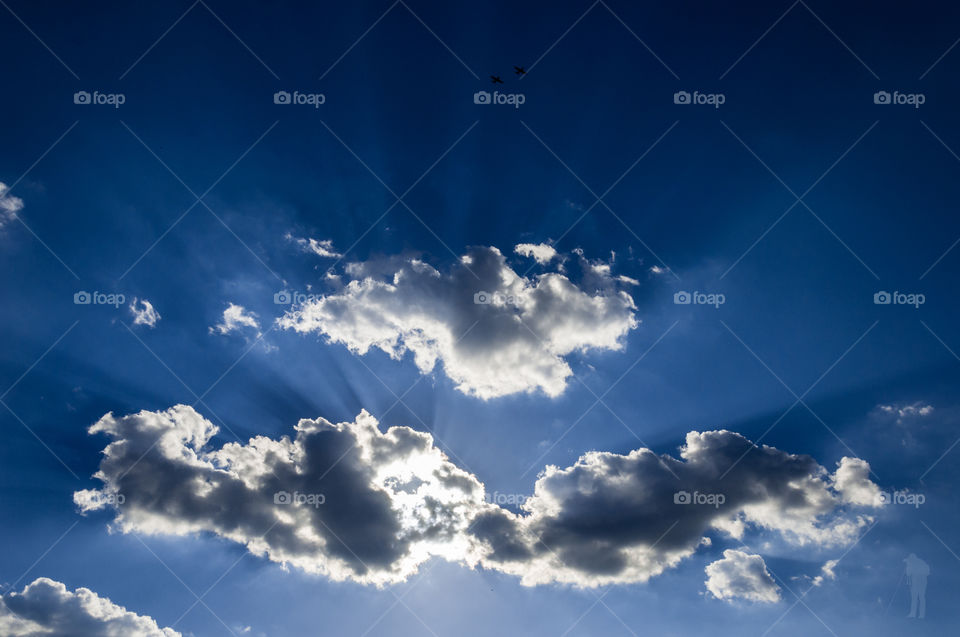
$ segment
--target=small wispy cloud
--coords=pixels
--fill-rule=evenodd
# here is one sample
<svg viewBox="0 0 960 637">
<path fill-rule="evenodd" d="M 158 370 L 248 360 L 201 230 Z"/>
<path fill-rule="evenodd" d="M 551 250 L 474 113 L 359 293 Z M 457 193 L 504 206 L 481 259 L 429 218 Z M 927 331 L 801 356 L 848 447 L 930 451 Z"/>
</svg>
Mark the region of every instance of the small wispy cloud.
<svg viewBox="0 0 960 637">
<path fill-rule="evenodd" d="M 134 297 L 129 307 L 130 311 L 134 318 L 133 325 L 145 325 L 151 328 L 155 327 L 157 323 L 162 317 L 148 300 Z"/>
<path fill-rule="evenodd" d="M 328 239 L 319 240 L 312 238 L 298 238 L 293 236 L 288 232 L 284 238 L 298 246 L 304 252 L 311 253 L 324 258 L 339 258 L 343 255 L 334 248 L 332 240 Z"/>
<path fill-rule="evenodd" d="M 545 243 L 536 244 L 528 243 L 523 243 L 515 245 L 514 252 L 520 255 L 534 258 L 538 264 L 545 265 L 558 256 L 558 252 L 550 245 Z"/>
<path fill-rule="evenodd" d="M 896 416 L 896 424 L 904 424 L 905 421 L 912 419 L 926 417 L 933 413 L 934 407 L 929 404 L 924 404 L 921 400 L 910 404 L 881 404 L 876 407 L 885 414 Z"/>
<path fill-rule="evenodd" d="M 23 200 L 8 193 L 10 189 L 5 183 L 0 182 L 0 229 L 8 222 L 16 218 L 16 214 L 23 208 Z"/>
</svg>

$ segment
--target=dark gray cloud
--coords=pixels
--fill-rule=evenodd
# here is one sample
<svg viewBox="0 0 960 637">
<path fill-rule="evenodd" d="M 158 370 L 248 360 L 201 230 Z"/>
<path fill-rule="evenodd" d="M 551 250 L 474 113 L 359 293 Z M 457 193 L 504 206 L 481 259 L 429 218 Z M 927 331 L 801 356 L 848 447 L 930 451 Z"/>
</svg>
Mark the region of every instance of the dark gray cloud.
<svg viewBox="0 0 960 637">
<path fill-rule="evenodd" d="M 476 508 L 483 505 L 483 486 L 469 474 L 452 465 L 432 443 L 432 437 L 401 426 L 380 433 L 375 419 L 364 411 L 354 422 L 334 424 L 322 419 L 299 421 L 295 437 L 276 440 L 258 436 L 245 445 L 230 443 L 217 450 L 205 450 L 216 428 L 190 407 L 179 405 L 163 412 L 142 412 L 118 419 L 108 414 L 90 429 L 91 433 L 105 433 L 114 440 L 106 447 L 97 477 L 105 483 L 104 489 L 78 491 L 73 498 L 83 512 L 111 506 L 117 509 L 116 525 L 124 531 L 179 534 L 208 531 L 245 544 L 252 552 L 336 579 L 348 579 L 379 584 L 401 580 L 432 555 L 457 555 L 456 542 L 465 543 L 462 532 Z"/>
<path fill-rule="evenodd" d="M 553 582 L 587 586 L 644 581 L 692 555 L 710 532 L 742 538 L 746 532 L 762 531 L 794 545 L 833 546 L 850 544 L 871 520 L 868 509 L 881 506 L 865 461 L 845 457 L 832 474 L 810 457 L 755 445 L 730 431 L 690 432 L 678 458 L 641 448 L 624 455 L 591 451 L 567 468 L 549 466 L 539 475 L 533 495 L 514 513 L 485 499 L 484 487 L 476 477 L 454 465 L 434 444 L 431 435 L 398 426 L 381 433 L 376 420 L 364 411 L 352 422 L 334 424 L 321 418 L 298 422 L 293 439 L 252 438 L 247 444 L 230 443 L 214 450 L 208 445 L 217 428 L 190 407 L 180 405 L 162 412 L 145 411 L 119 418 L 109 413 L 89 430 L 111 436 L 96 477 L 104 483 L 103 489 L 78 491 L 73 498 L 83 512 L 107 507 L 116 511 L 114 523 L 121 531 L 175 534 L 210 532 L 244 544 L 258 555 L 339 580 L 348 579 L 377 585 L 404 580 L 431 556 L 515 574 L 528 586 Z"/>
<path fill-rule="evenodd" d="M 62 583 L 46 578 L 38 578 L 19 592 L 10 592 L 0 597 L 0 636 L 10 637 L 181 637 L 181 633 L 169 628 L 160 628 L 152 618 L 135 614 L 86 588 L 79 588 L 71 592 Z"/>
<path fill-rule="evenodd" d="M 520 514 L 506 512 L 486 513 L 472 533 L 489 548 L 481 563 L 519 575 L 528 584 L 559 582 L 593 586 L 646 580 L 693 554 L 707 533 L 715 530 L 740 539 L 749 528 L 774 532 L 786 542 L 797 545 L 835 546 L 849 544 L 871 519 L 863 510 L 880 504 L 863 493 L 880 491 L 868 478 L 869 466 L 859 459 L 845 458 L 833 475 L 809 456 L 795 455 L 766 446 L 756 447 L 741 435 L 727 431 L 688 433 L 679 459 L 640 448 L 625 455 L 603 452 L 588 452 L 569 468 L 547 467 L 536 483 L 534 496 L 526 501 Z"/>
</svg>

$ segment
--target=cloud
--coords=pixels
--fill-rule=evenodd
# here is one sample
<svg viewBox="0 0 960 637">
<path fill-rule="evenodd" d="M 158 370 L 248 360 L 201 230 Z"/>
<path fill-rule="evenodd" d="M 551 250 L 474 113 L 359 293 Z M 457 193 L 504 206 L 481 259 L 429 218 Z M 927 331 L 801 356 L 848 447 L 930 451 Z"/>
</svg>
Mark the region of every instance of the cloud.
<svg viewBox="0 0 960 637">
<path fill-rule="evenodd" d="M 5 637 L 179 637 L 182 634 L 170 628 L 160 628 L 152 618 L 135 614 L 86 588 L 79 588 L 72 592 L 62 583 L 46 578 L 38 578 L 24 588 L 22 592 L 10 592 L 0 597 L 0 633 Z"/>
<path fill-rule="evenodd" d="M 581 257 L 582 280 L 576 283 L 562 273 L 548 272 L 529 279 L 515 273 L 497 248 L 478 247 L 471 250 L 444 274 L 419 259 L 395 257 L 384 263 L 349 263 L 344 272 L 353 279 L 337 293 L 310 300 L 277 320 L 280 327 L 303 333 L 318 333 L 362 356 L 375 346 L 399 361 L 409 351 L 422 374 L 430 373 L 439 362 L 461 392 L 484 399 L 539 390 L 554 398 L 563 392 L 572 370 L 564 357 L 589 350 L 622 350 L 625 335 L 638 324 L 633 300 L 609 274 Z"/>
<path fill-rule="evenodd" d="M 901 425 L 907 420 L 919 418 L 928 416 L 933 413 L 934 409 L 933 405 L 925 404 L 919 401 L 911 404 L 903 404 L 877 405 L 878 409 L 882 412 L 896 417 L 896 424 Z"/>
<path fill-rule="evenodd" d="M 812 579 L 812 586 L 819 587 L 827 580 L 835 580 L 836 578 L 835 568 L 839 562 L 839 560 L 828 560 L 822 567 L 820 573 Z"/>
<path fill-rule="evenodd" d="M 768 533 L 791 545 L 825 547 L 850 545 L 872 518 L 861 509 L 881 506 L 878 500 L 863 504 L 851 503 L 837 483 L 837 474 L 830 474 L 810 456 L 796 455 L 765 446 L 758 447 L 739 434 L 725 431 L 689 432 L 678 459 L 643 448 L 624 454 L 590 451 L 569 468 L 547 466 L 535 485 L 534 495 L 525 502 L 521 515 L 505 511 L 485 513 L 473 531 L 491 550 L 484 556 L 484 565 L 515 573 L 528 585 L 558 582 L 588 587 L 645 581 L 692 555 L 708 532 L 719 532 L 740 540 L 748 531 Z"/>
<path fill-rule="evenodd" d="M 590 587 L 646 581 L 694 554 L 709 532 L 740 538 L 753 532 L 797 546 L 828 547 L 852 544 L 872 518 L 859 505 L 844 501 L 844 486 L 813 459 L 754 444 L 732 431 L 690 432 L 678 458 L 641 448 L 626 454 L 590 451 L 569 468 L 546 467 L 516 513 L 487 498 L 481 480 L 453 464 L 435 445 L 431 435 L 398 425 L 381 432 L 376 420 L 363 410 L 353 422 L 333 423 L 322 418 L 299 420 L 293 438 L 255 437 L 245 444 L 229 443 L 217 449 L 209 444 L 218 429 L 191 407 L 179 405 L 162 412 L 144 411 L 118 418 L 108 413 L 88 430 L 111 437 L 95 477 L 103 483 L 102 489 L 77 491 L 73 499 L 82 513 L 105 508 L 115 512 L 113 526 L 123 532 L 182 535 L 209 532 L 242 544 L 256 555 L 333 579 L 381 585 L 404 580 L 431 556 L 514 574 L 527 586 L 554 583 Z"/>
<path fill-rule="evenodd" d="M 550 245 L 544 243 L 538 244 L 522 243 L 516 245 L 514 251 L 520 255 L 534 258 L 538 264 L 545 265 L 558 256 L 558 252 Z"/>
<path fill-rule="evenodd" d="M 90 433 L 105 433 L 112 438 L 96 476 L 106 484 L 104 490 L 77 492 L 73 499 L 82 512 L 113 506 L 117 509 L 115 524 L 125 532 L 180 535 L 208 531 L 246 545 L 254 554 L 334 579 L 380 584 L 405 580 L 424 561 L 435 554 L 457 561 L 469 552 L 469 539 L 464 532 L 469 521 L 484 505 L 482 484 L 452 464 L 432 443 L 432 436 L 399 426 L 380 433 L 375 419 L 364 411 L 354 421 L 334 424 L 324 419 L 299 420 L 294 438 L 275 440 L 260 436 L 243 445 L 231 442 L 216 450 L 205 450 L 217 428 L 190 407 L 180 405 L 163 412 L 143 412 L 118 419 L 108 414 L 90 428 Z"/>
<path fill-rule="evenodd" d="M 846 457 L 841 460 L 835 473 L 834 484 L 843 502 L 856 505 L 871 506 L 880 502 L 883 495 L 879 487 L 870 480 L 870 468 L 868 463 L 860 459 Z"/>
<path fill-rule="evenodd" d="M 781 600 L 780 590 L 767 570 L 763 558 L 759 555 L 729 549 L 724 551 L 724 558 L 708 565 L 705 569 L 707 576 L 705 583 L 708 591 L 717 598 L 726 601 L 742 600 L 763 603 L 775 603 Z"/>
<path fill-rule="evenodd" d="M 284 237 L 289 241 L 295 243 L 302 251 L 312 253 L 318 256 L 328 258 L 339 258 L 343 256 L 341 253 L 337 252 L 333 246 L 332 240 L 319 240 L 311 238 L 299 238 L 293 237 L 289 232 Z"/>
<path fill-rule="evenodd" d="M 129 307 L 131 314 L 134 316 L 133 325 L 146 325 L 152 329 L 161 318 L 161 317 L 150 302 L 145 299 L 141 300 L 134 297 Z"/>
<path fill-rule="evenodd" d="M 23 203 L 22 199 L 9 194 L 9 187 L 4 183 L 0 181 L 0 229 L 8 222 L 16 218 L 16 214 L 23 208 Z"/>
<path fill-rule="evenodd" d="M 246 310 L 243 306 L 232 303 L 230 303 L 223 313 L 222 321 L 209 329 L 211 333 L 218 333 L 222 335 L 226 335 L 244 328 L 251 328 L 257 331 L 257 336 L 260 337 L 260 325 L 256 314 Z"/>
</svg>

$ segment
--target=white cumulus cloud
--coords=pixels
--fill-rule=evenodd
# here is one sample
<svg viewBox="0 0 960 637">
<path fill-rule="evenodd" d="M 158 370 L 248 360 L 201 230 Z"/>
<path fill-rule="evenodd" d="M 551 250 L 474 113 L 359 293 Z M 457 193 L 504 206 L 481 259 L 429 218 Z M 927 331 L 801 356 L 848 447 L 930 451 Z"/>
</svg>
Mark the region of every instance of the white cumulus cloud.
<svg viewBox="0 0 960 637">
<path fill-rule="evenodd" d="M 763 558 L 759 555 L 746 553 L 742 551 L 729 549 L 724 551 L 724 558 L 706 566 L 707 579 L 705 583 L 708 591 L 717 598 L 726 601 L 742 600 L 763 603 L 774 603 L 780 601 L 780 589 L 767 569 Z"/>
<path fill-rule="evenodd" d="M 534 258 L 538 264 L 545 265 L 558 256 L 558 252 L 550 245 L 542 243 L 538 244 L 526 243 L 522 243 L 515 246 L 515 252 L 520 255 Z"/>
<path fill-rule="evenodd" d="M 351 263 L 344 272 L 351 279 L 340 291 L 306 302 L 279 319 L 280 328 L 320 334 L 362 356 L 375 346 L 398 360 L 410 351 L 419 370 L 427 375 L 440 363 L 461 392 L 484 399 L 539 390 L 554 398 L 563 392 L 572 371 L 565 356 L 589 350 L 622 350 L 626 334 L 637 325 L 634 302 L 609 272 L 582 258 L 583 278 L 578 283 L 555 271 L 529 278 L 516 274 L 497 248 L 473 247 L 447 272 L 441 272 L 417 258 L 395 258 L 385 263 Z"/>
<path fill-rule="evenodd" d="M 229 303 L 228 307 L 224 310 L 221 322 L 210 328 L 211 333 L 215 332 L 222 335 L 226 335 L 244 328 L 248 328 L 256 330 L 258 337 L 260 334 L 260 324 L 256 314 L 247 310 L 243 306 L 233 303 Z"/>
<path fill-rule="evenodd" d="M 37 578 L 20 592 L 10 592 L 0 597 L 0 636 L 9 637 L 181 637 L 181 633 L 169 628 L 160 628 L 152 618 L 135 614 L 86 588 L 78 588 L 74 591 L 69 591 L 64 584 L 47 578 Z"/>
</svg>

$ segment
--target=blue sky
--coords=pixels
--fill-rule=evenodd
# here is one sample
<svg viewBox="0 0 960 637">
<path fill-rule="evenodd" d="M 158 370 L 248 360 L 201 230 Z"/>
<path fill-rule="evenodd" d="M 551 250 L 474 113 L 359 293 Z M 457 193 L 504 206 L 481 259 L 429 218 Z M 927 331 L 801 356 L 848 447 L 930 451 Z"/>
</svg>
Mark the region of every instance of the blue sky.
<svg viewBox="0 0 960 637">
<path fill-rule="evenodd" d="M 37 577 L 85 589 L 184 635 L 448 635 L 688 634 L 707 625 L 723 635 L 935 634 L 955 627 L 960 542 L 955 491 L 960 335 L 956 294 L 960 131 L 954 122 L 960 10 L 934 3 L 677 5 L 602 2 L 539 5 L 390 2 L 338 6 L 303 3 L 31 3 L 6 0 L 0 12 L 6 132 L 0 154 L 1 351 L 0 578 L 9 613 Z M 741 537 L 710 527 L 705 542 L 659 572 L 596 585 L 594 563 L 573 566 L 547 554 L 509 565 L 494 554 L 428 558 L 381 588 L 354 573 L 342 578 L 260 554 L 178 500 L 145 495 L 151 476 L 137 463 L 140 493 L 100 463 L 111 437 L 87 429 L 111 411 L 130 442 L 147 422 L 121 417 L 166 409 L 186 404 L 219 429 L 198 454 L 255 438 L 293 437 L 300 418 L 351 424 L 364 409 L 380 423 L 430 434 L 430 445 L 484 488 L 481 502 L 530 497 L 546 466 L 590 468 L 589 451 L 625 456 L 642 447 L 677 459 L 689 431 L 728 430 L 834 472 L 844 456 L 869 462 L 868 488 L 923 496 L 923 505 L 839 506 L 827 514 L 862 526 L 845 539 L 794 541 L 775 524 L 749 524 Z M 763 558 L 758 582 L 773 601 L 717 594 L 704 569 L 739 554 Z M 537 492 L 560 498 L 573 553 L 590 543 L 570 529 L 588 520 L 605 535 L 605 492 L 561 491 L 560 479 Z M 487 259 L 537 299 L 532 309 L 469 302 L 488 275 L 470 270 Z M 905 619 L 911 601 L 902 561 L 912 552 L 930 564 L 926 619 Z M 672 521 L 677 507 L 657 499 L 657 522 L 617 518 L 628 543 Z M 542 542 L 560 530 L 528 522 L 544 511 L 506 504 L 506 519 Z M 128 504 L 83 510 L 74 493 L 119 485 Z M 757 485 L 731 485 L 714 472 L 695 484 L 729 496 Z M 478 91 L 524 95 L 521 106 L 474 103 Z M 339 509 L 337 521 L 372 534 L 360 506 Z M 549 245 L 558 256 L 541 263 L 514 250 L 518 244 Z M 280 92 L 324 96 L 321 105 L 274 103 Z M 124 296 L 120 305 L 74 303 L 80 292 Z M 351 294 L 374 280 L 395 285 L 388 298 Z M 413 328 L 392 333 L 407 349 L 388 352 L 376 335 L 402 324 Z M 676 293 L 723 295 L 718 305 L 676 303 Z M 148 301 L 158 316 L 134 323 L 134 298 Z M 792 507 L 765 487 L 774 518 Z M 518 314 L 545 331 L 533 338 L 511 318 Z M 722 96 L 722 105 L 681 103 L 690 96 Z M 530 380 L 546 370 L 564 377 L 548 387 Z M 637 468 L 636 494 L 658 488 Z M 278 291 L 301 295 L 296 306 L 274 303 Z M 759 485 L 780 475 L 771 466 L 755 469 Z M 415 354 L 430 351 L 438 360 L 425 370 Z M 533 584 L 523 575 L 543 567 L 546 581 Z M 902 294 L 889 304 L 874 302 L 881 292 Z M 414 333 L 445 342 L 419 347 Z M 546 280 L 571 285 L 548 295 Z M 848 497 L 834 481 L 829 497 Z"/>
</svg>

